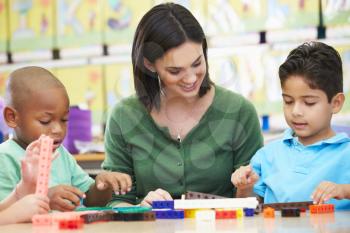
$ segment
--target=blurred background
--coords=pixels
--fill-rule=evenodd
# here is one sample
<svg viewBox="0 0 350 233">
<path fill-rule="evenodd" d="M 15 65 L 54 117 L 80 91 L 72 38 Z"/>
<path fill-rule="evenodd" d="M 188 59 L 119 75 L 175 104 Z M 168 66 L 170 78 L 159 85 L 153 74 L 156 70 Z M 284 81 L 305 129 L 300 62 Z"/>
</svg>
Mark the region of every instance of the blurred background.
<svg viewBox="0 0 350 233">
<path fill-rule="evenodd" d="M 5 83 L 9 73 L 19 67 L 30 65 L 42 66 L 53 72 L 65 85 L 70 97 L 71 104 L 91 111 L 92 136 L 102 138 L 103 130 L 108 110 L 120 100 L 134 93 L 131 62 L 131 47 L 134 31 L 140 19 L 152 6 L 167 1 L 151 0 L 0 0 L 0 97 L 4 94 Z M 342 56 L 344 71 L 344 88 L 347 100 L 342 112 L 335 117 L 335 125 L 350 126 L 350 0 L 184 0 L 175 2 L 181 4 L 190 10 L 200 22 L 207 36 L 209 43 L 209 70 L 211 77 L 216 83 L 241 94 L 252 101 L 265 124 L 264 131 L 279 131 L 286 127 L 283 118 L 281 93 L 278 75 L 278 67 L 285 59 L 290 50 L 303 42 L 311 40 L 321 40 L 335 47 Z"/>
</svg>

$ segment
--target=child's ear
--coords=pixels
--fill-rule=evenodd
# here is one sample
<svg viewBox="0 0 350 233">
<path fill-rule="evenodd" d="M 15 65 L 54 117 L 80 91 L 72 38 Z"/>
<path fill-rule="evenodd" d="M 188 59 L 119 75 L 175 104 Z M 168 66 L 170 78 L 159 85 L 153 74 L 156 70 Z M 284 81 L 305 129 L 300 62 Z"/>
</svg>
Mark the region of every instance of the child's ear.
<svg viewBox="0 0 350 233">
<path fill-rule="evenodd" d="M 4 119 L 6 123 L 10 128 L 14 128 L 17 127 L 17 121 L 18 115 L 17 111 L 14 108 L 7 106 L 4 109 L 3 113 L 4 115 Z"/>
<path fill-rule="evenodd" d="M 337 113 L 341 110 L 345 100 L 345 97 L 343 93 L 339 93 L 337 94 L 332 98 L 331 102 L 332 108 L 332 112 L 333 114 Z"/>
<path fill-rule="evenodd" d="M 150 62 L 147 58 L 144 57 L 143 59 L 144 61 L 144 65 L 150 72 L 155 73 L 156 71 L 154 64 Z"/>
</svg>

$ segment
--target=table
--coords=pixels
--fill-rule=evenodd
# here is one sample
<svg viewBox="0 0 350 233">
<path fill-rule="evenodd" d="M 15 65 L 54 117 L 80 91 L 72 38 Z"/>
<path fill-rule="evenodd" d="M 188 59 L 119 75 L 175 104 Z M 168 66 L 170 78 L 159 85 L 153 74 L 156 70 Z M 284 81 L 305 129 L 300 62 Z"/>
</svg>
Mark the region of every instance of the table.
<svg viewBox="0 0 350 233">
<path fill-rule="evenodd" d="M 120 232 L 127 233 L 131 232 L 154 233 L 184 233 L 195 232 L 200 233 L 213 232 L 234 233 L 238 232 L 257 233 L 282 233 L 286 232 L 295 233 L 312 233 L 316 232 L 325 233 L 343 233 L 350 232 L 350 211 L 344 211 L 331 214 L 321 214 L 313 215 L 302 213 L 302 217 L 281 217 L 280 212 L 276 212 L 276 218 L 264 218 L 261 214 L 253 217 L 245 217 L 240 219 L 208 221 L 196 221 L 195 219 L 173 220 L 157 220 L 153 222 L 110 222 L 104 223 L 86 224 L 82 230 L 77 230 L 73 231 L 69 230 L 55 230 L 43 228 L 33 228 L 31 224 L 20 224 L 1 226 L 0 233 L 20 233 L 24 232 L 39 233 L 68 232 L 105 233 L 103 232 Z"/>
</svg>

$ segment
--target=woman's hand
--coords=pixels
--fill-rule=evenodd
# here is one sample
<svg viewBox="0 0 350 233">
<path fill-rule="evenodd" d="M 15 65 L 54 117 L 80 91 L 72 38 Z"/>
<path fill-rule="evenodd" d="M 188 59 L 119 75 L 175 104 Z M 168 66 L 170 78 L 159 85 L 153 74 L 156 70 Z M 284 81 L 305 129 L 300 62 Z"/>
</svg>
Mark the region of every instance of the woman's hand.
<svg viewBox="0 0 350 233">
<path fill-rule="evenodd" d="M 150 191 L 143 200 L 140 205 L 143 206 L 147 207 L 151 207 L 154 200 L 155 201 L 166 201 L 173 200 L 173 199 L 170 194 L 166 191 L 162 189 L 158 188 L 160 189 L 158 189 L 154 191 Z"/>
</svg>

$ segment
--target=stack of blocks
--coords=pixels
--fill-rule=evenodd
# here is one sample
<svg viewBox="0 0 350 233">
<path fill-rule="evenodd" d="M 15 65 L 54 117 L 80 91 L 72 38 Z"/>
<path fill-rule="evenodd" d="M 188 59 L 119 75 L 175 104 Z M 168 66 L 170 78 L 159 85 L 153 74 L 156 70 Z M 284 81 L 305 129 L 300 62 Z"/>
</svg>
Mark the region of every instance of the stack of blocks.
<svg viewBox="0 0 350 233">
<path fill-rule="evenodd" d="M 184 210 L 175 210 L 174 207 L 174 201 L 153 201 L 152 206 L 154 214 L 155 212 L 156 219 L 182 219 L 185 217 Z"/>
</svg>

